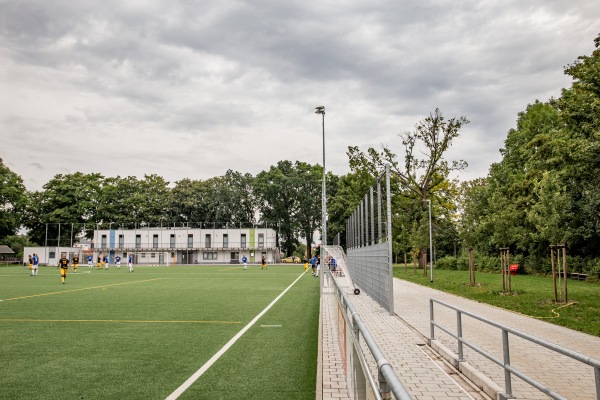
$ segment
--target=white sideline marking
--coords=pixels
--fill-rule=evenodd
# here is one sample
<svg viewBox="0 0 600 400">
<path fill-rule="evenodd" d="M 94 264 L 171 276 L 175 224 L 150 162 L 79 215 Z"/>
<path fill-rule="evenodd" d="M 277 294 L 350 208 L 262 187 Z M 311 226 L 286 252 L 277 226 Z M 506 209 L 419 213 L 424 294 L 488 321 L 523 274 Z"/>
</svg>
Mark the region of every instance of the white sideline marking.
<svg viewBox="0 0 600 400">
<path fill-rule="evenodd" d="M 282 327 L 282 325 L 261 325 L 260 327 L 264 328 L 277 327 Z"/>
<path fill-rule="evenodd" d="M 262 311 L 228 342 L 210 359 L 198 370 L 179 387 L 166 398 L 166 400 L 175 400 L 180 396 L 197 380 L 233 345 L 237 340 L 261 318 L 304 274 L 302 274 L 279 295 Z"/>
</svg>

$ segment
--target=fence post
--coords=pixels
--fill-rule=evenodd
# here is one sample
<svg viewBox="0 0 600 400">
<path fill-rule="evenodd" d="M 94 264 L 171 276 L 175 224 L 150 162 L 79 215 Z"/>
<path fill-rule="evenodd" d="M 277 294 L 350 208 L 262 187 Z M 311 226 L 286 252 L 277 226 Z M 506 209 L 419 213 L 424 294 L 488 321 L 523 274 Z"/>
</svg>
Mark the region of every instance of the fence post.
<svg viewBox="0 0 600 400">
<path fill-rule="evenodd" d="M 378 375 L 379 387 L 380 394 L 383 400 L 392 400 L 392 395 L 390 387 L 382 372 L 382 365 L 388 364 L 387 360 L 383 359 L 377 362 Z"/>
<path fill-rule="evenodd" d="M 512 398 L 512 392 L 511 375 L 510 371 L 505 367 L 510 364 L 510 357 L 508 333 L 505 329 L 502 329 L 503 348 L 504 360 L 503 365 L 504 363 L 505 387 L 505 398 Z"/>
<path fill-rule="evenodd" d="M 430 341 L 429 345 L 431 346 L 431 342 L 435 339 L 434 334 L 434 311 L 433 307 L 434 303 L 433 304 L 433 299 L 430 298 Z"/>
<path fill-rule="evenodd" d="M 458 348 L 458 357 L 459 357 L 458 361 L 460 362 L 464 361 L 463 354 L 462 332 L 462 317 L 461 312 L 457 310 L 457 326 Z"/>
<path fill-rule="evenodd" d="M 594 369 L 595 375 L 596 393 L 596 399 L 599 400 L 600 400 L 600 369 L 599 367 L 595 367 Z"/>
</svg>

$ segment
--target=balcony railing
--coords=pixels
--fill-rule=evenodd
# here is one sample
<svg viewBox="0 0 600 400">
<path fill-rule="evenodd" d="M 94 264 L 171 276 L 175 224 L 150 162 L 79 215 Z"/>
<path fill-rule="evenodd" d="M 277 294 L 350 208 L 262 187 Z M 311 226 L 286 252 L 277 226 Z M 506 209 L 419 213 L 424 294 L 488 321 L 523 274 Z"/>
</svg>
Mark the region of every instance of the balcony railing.
<svg viewBox="0 0 600 400">
<path fill-rule="evenodd" d="M 94 246 L 95 249 L 106 250 L 159 250 L 163 251 L 176 250 L 229 250 L 233 251 L 242 250 L 265 250 L 276 249 L 275 242 L 260 243 L 256 243 L 251 247 L 248 242 L 232 242 L 230 241 L 225 243 L 212 241 L 209 246 L 203 241 L 195 241 L 191 244 L 186 241 L 174 244 L 169 241 L 161 243 L 143 242 L 103 243 Z"/>
</svg>

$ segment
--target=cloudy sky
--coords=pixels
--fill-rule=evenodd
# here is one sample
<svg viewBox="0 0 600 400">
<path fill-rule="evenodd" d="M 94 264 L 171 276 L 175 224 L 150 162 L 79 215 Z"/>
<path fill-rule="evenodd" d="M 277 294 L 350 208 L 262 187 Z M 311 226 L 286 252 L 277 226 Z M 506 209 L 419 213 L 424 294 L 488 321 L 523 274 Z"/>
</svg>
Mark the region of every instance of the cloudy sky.
<svg viewBox="0 0 600 400">
<path fill-rule="evenodd" d="M 106 176 L 157 174 L 174 183 L 182 178 L 205 179 L 224 174 L 228 169 L 255 174 L 284 159 L 322 163 L 321 117 L 314 114 L 314 107 L 325 105 L 327 168 L 337 174 L 348 173 L 347 146 L 356 145 L 363 149 L 386 145 L 401 154 L 398 134 L 412 129 L 416 123 L 438 107 L 447 118 L 465 116 L 471 121 L 454 145 L 448 158 L 467 160 L 470 168 L 459 177 L 464 180 L 486 175 L 490 164 L 501 159 L 498 151 L 521 110 L 537 99 L 545 101 L 572 83 L 562 70 L 579 56 L 592 54 L 593 40 L 600 31 L 600 2 L 595 0 L 467 0 L 463 1 L 419 0 L 287 1 L 277 0 L 236 1 L 224 0 L 78 0 L 0 0 L 0 157 L 15 172 L 22 176 L 28 190 L 38 190 L 57 173 L 98 172 Z"/>
</svg>

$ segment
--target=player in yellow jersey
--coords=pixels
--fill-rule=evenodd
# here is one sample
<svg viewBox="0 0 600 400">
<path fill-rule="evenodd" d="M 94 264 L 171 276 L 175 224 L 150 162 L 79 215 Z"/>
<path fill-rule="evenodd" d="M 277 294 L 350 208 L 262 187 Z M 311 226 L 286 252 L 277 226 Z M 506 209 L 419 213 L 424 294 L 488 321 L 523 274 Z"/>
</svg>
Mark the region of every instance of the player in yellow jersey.
<svg viewBox="0 0 600 400">
<path fill-rule="evenodd" d="M 97 268 L 98 270 L 101 269 L 101 258 L 99 255 L 97 258 Z"/>
<path fill-rule="evenodd" d="M 308 260 L 305 256 L 304 261 L 304 271 L 305 273 L 308 269 Z"/>
<path fill-rule="evenodd" d="M 264 256 L 262 256 L 261 263 L 261 270 L 266 269 L 267 269 L 266 262 L 266 260 Z"/>
<path fill-rule="evenodd" d="M 77 271 L 79 259 L 77 254 L 74 254 L 73 257 L 72 261 L 73 265 L 74 273 L 78 272 Z"/>
<path fill-rule="evenodd" d="M 34 275 L 33 270 L 33 259 L 31 255 L 30 254 L 28 260 L 29 264 L 29 268 L 31 272 L 32 277 Z"/>
<path fill-rule="evenodd" d="M 61 272 L 61 281 L 63 285 L 65 282 L 66 277 L 68 268 L 70 263 L 69 262 L 69 261 L 64 253 L 62 253 L 61 258 L 58 263 L 57 269 L 58 268 L 60 268 Z"/>
</svg>

